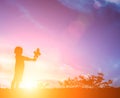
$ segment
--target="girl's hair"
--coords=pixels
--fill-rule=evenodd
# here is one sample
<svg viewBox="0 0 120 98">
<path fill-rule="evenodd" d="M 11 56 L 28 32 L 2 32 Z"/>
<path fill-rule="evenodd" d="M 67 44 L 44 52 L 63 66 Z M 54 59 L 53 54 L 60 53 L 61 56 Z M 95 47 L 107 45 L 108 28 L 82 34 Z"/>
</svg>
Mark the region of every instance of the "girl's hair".
<svg viewBox="0 0 120 98">
<path fill-rule="evenodd" d="M 17 54 L 22 54 L 23 50 L 21 46 L 20 48 L 19 46 L 15 48 L 14 52 L 17 56 Z"/>
</svg>

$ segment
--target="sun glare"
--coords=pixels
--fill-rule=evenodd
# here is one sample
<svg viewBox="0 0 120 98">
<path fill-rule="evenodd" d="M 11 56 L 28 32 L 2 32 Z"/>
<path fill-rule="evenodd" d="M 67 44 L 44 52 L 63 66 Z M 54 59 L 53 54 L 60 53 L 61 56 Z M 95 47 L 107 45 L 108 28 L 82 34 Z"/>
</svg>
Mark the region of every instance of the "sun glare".
<svg viewBox="0 0 120 98">
<path fill-rule="evenodd" d="M 10 58 L 6 57 L 1 57 L 0 60 L 1 63 L 6 63 L 4 64 L 8 63 L 11 63 L 12 60 Z"/>
<path fill-rule="evenodd" d="M 29 88 L 27 89 L 37 88 L 37 82 L 33 81 L 23 81 L 22 83 L 21 81 L 20 88 Z"/>
</svg>

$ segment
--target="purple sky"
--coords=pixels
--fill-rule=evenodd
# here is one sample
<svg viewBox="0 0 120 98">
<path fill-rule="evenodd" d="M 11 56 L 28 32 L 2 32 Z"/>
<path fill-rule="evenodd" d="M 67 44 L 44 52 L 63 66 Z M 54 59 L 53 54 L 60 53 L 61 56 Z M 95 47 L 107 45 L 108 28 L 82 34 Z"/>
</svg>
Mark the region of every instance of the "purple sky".
<svg viewBox="0 0 120 98">
<path fill-rule="evenodd" d="M 14 65 L 12 59 L 14 60 L 14 56 L 13 51 L 16 46 L 19 45 L 23 47 L 26 55 L 31 55 L 31 51 L 38 47 L 41 49 L 43 56 L 40 57 L 39 61 L 36 65 L 35 69 L 39 69 L 39 63 L 41 62 L 46 63 L 45 68 L 43 68 L 45 71 L 41 73 L 37 72 L 41 75 L 45 75 L 46 79 L 53 79 L 53 77 L 59 77 L 54 79 L 64 78 L 68 76 L 73 76 L 77 75 L 81 73 L 86 74 L 95 74 L 102 71 L 107 79 L 113 79 L 115 84 L 116 81 L 118 86 L 120 83 L 120 75 L 119 77 L 120 71 L 120 44 L 119 46 L 120 38 L 120 4 L 119 0 L 73 0 L 15 0 L 0 0 L 0 14 L 1 12 L 0 19 L 1 23 L 0 24 L 0 54 L 2 54 L 0 57 L 1 58 L 0 62 L 0 71 L 1 75 L 8 73 L 6 76 L 8 79 L 9 75 L 12 77 Z M 9 67 L 5 67 L 5 62 L 2 58 L 6 58 L 4 57 L 12 58 L 7 64 Z M 33 69 L 29 68 L 28 73 Z M 60 71 L 61 66 L 64 71 Z M 59 74 L 54 75 L 57 71 Z M 35 79 L 42 79 L 40 77 Z"/>
</svg>

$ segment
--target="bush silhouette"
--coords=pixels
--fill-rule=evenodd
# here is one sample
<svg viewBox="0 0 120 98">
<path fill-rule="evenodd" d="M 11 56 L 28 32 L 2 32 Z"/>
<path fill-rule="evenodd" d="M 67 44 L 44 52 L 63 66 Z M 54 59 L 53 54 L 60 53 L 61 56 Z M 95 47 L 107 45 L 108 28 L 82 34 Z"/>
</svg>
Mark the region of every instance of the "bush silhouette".
<svg viewBox="0 0 120 98">
<path fill-rule="evenodd" d="M 112 81 L 113 80 L 104 81 L 105 79 L 104 78 L 104 74 L 103 73 L 99 73 L 96 75 L 90 75 L 86 76 L 80 75 L 78 77 L 74 77 L 72 80 L 72 78 L 68 78 L 68 79 L 63 81 L 59 81 L 60 86 L 63 88 L 111 88 L 112 86 L 111 87 Z"/>
<path fill-rule="evenodd" d="M 47 88 L 49 85 L 49 83 L 47 82 L 39 82 L 37 86 L 39 88 Z"/>
</svg>

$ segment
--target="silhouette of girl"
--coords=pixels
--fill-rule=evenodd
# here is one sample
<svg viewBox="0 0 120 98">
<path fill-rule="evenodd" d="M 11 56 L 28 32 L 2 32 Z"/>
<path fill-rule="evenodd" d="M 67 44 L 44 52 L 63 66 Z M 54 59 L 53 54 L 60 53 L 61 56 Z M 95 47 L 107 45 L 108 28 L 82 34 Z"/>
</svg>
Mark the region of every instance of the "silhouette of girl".
<svg viewBox="0 0 120 98">
<path fill-rule="evenodd" d="M 35 57 L 31 58 L 24 56 L 22 56 L 23 51 L 22 47 L 16 47 L 14 51 L 15 55 L 16 62 L 15 63 L 15 69 L 14 76 L 11 86 L 11 88 L 18 88 L 20 83 L 21 82 L 24 70 L 24 61 L 36 61 L 36 60 L 40 54 L 39 52 L 39 48 L 35 53 L 34 51 L 34 56 Z"/>
</svg>

